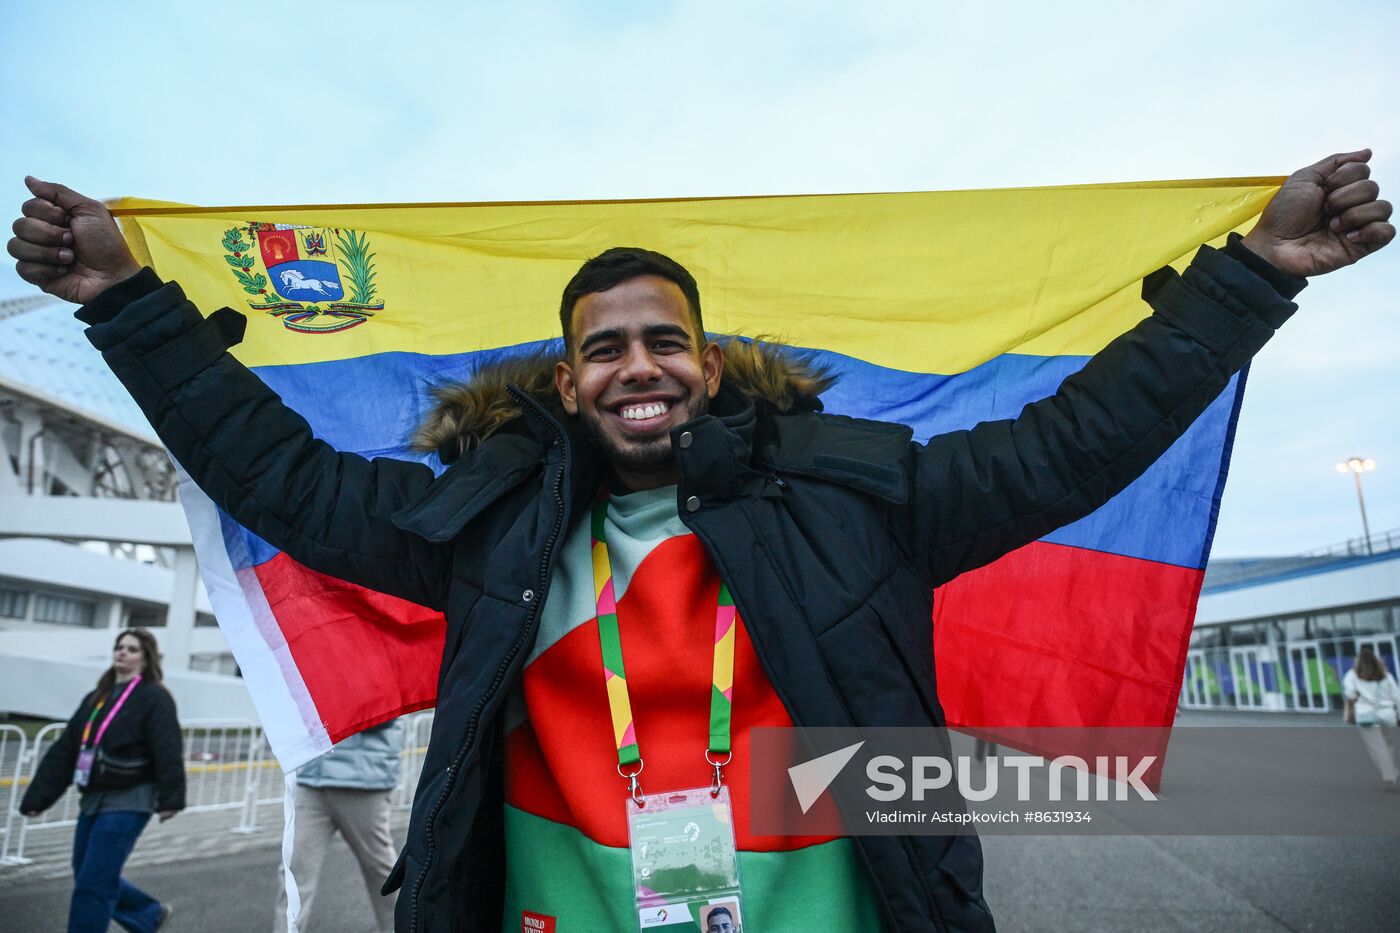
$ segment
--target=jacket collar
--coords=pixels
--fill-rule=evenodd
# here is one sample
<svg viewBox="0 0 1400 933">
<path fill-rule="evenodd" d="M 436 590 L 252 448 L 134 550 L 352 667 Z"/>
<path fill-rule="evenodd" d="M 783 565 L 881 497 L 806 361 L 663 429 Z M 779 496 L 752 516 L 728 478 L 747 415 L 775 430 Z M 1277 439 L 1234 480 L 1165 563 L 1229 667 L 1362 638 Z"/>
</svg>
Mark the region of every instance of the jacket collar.
<svg viewBox="0 0 1400 933">
<path fill-rule="evenodd" d="M 450 540 L 482 512 L 543 466 L 561 467 L 565 448 L 572 454 L 573 489 L 589 481 L 586 474 L 596 472 L 593 445 L 577 420 L 545 408 L 530 394 L 512 383 L 506 388 L 519 406 L 520 416 L 465 455 L 455 458 L 444 472 L 436 478 L 418 498 L 394 514 L 391 520 L 399 527 L 436 543 Z"/>
</svg>

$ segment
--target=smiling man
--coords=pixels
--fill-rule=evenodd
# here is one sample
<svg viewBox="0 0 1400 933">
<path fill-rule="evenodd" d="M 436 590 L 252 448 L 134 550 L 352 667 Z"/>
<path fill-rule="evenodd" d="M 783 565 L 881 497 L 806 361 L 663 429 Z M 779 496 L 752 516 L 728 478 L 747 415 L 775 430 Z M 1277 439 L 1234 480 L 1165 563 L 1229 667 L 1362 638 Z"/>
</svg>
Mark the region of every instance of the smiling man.
<svg viewBox="0 0 1400 933">
<path fill-rule="evenodd" d="M 701 318 L 698 288 L 687 270 L 666 256 L 642 249 L 614 248 L 587 262 L 566 286 L 561 304 L 561 326 L 565 335 L 566 359 L 555 364 L 555 384 L 566 414 L 579 417 L 625 488 L 639 490 L 678 482 L 669 429 L 704 415 L 719 389 L 724 358 L 718 345 L 706 340 Z"/>
<path fill-rule="evenodd" d="M 415 439 L 450 465 L 440 477 L 423 464 L 342 454 L 315 438 L 304 421 L 226 351 L 242 337 L 241 317 L 226 309 L 205 319 L 176 286 L 138 268 L 101 203 L 35 179 L 9 246 L 21 277 L 84 307 L 77 315 L 184 469 L 235 519 L 307 567 L 442 610 L 448 620 L 436 715 L 405 847 L 388 887 L 403 887 L 395 915 L 399 931 L 634 929 L 651 896 L 632 876 L 628 818 L 645 794 L 701 788 L 730 793 L 743 926 L 761 930 L 992 930 L 976 837 L 772 838 L 749 832 L 749 733 L 759 726 L 941 725 L 929 624 L 933 588 L 1095 510 L 1155 462 L 1293 311 L 1305 278 L 1347 266 L 1389 243 L 1396 233 L 1362 151 L 1331 156 L 1290 176 L 1248 236 L 1199 253 L 1183 274 L 1164 267 L 1143 282 L 1153 313 L 1018 417 L 913 443 L 908 427 L 821 414 L 820 396 L 833 379 L 783 347 L 706 338 L 695 279 L 672 259 L 643 249 L 612 249 L 583 264 L 560 302 L 565 358 L 517 358 L 444 393 Z"/>
</svg>

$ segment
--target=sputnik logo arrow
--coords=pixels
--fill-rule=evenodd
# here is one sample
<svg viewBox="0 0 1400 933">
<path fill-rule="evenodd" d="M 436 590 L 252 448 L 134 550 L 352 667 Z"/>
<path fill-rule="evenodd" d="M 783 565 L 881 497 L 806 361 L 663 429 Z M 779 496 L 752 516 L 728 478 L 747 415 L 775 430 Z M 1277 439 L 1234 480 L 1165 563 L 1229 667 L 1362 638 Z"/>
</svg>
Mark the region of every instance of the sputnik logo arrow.
<svg viewBox="0 0 1400 933">
<path fill-rule="evenodd" d="M 836 778 L 866 742 L 862 741 L 789 768 L 788 772 L 803 814 L 807 813 L 821 795 Z"/>
</svg>

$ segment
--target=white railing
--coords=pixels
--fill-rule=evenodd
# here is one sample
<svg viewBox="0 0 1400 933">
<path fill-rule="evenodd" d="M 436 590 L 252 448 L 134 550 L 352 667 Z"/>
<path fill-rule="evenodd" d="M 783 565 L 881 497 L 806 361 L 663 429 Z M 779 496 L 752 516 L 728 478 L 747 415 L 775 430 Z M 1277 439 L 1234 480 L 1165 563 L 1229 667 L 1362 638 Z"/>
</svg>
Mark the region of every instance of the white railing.
<svg viewBox="0 0 1400 933">
<path fill-rule="evenodd" d="M 78 805 L 77 793 L 70 788 L 59 801 L 38 816 L 27 818 L 20 816 L 18 833 L 15 842 L 7 856 L 6 864 L 15 865 L 27 864 L 31 861 L 23 856 L 26 839 L 31 829 L 46 829 L 76 824 Z M 57 722 L 44 726 L 36 733 L 16 771 L 15 790 L 19 792 L 21 783 L 26 787 L 32 782 L 40 761 L 65 727 L 65 723 Z M 21 778 L 21 770 L 28 772 Z"/>
<path fill-rule="evenodd" d="M 19 819 L 17 811 L 20 798 L 21 775 L 28 747 L 27 737 L 21 729 L 12 725 L 0 725 L 0 801 L 4 801 L 4 813 L 3 822 L 0 826 L 0 865 L 8 864 L 9 856 Z"/>
<path fill-rule="evenodd" d="M 190 721 L 182 726 L 186 777 L 186 812 L 204 812 L 220 810 L 238 810 L 241 819 L 233 831 L 250 833 L 256 830 L 257 807 L 264 802 L 265 786 L 270 782 L 280 790 L 273 801 L 280 801 L 281 773 L 267 746 L 265 737 L 260 727 L 248 721 Z"/>
<path fill-rule="evenodd" d="M 249 833 L 257 831 L 259 807 L 284 803 L 283 775 L 259 725 L 242 720 L 188 721 L 182 724 L 186 778 L 186 812 L 230 811 L 239 814 L 232 832 Z M 29 864 L 23 853 L 28 833 L 75 826 L 79 812 L 79 795 L 71 786 L 56 804 L 37 816 L 25 819 L 17 810 L 24 789 L 33 779 L 42 758 L 66 726 L 60 722 L 43 726 L 30 742 L 19 728 L 0 724 L 0 801 L 5 802 L 3 834 L 0 838 L 0 866 Z M 393 792 L 394 805 L 400 809 L 409 808 L 422 766 L 432 720 L 431 710 L 406 716 L 398 783 Z"/>
</svg>

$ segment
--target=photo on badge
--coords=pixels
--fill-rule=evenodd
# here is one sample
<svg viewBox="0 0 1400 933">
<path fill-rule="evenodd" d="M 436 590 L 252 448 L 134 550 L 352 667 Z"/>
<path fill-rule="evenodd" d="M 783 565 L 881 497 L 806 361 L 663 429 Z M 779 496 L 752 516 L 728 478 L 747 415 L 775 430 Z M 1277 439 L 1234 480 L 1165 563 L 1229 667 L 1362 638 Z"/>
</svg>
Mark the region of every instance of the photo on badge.
<svg viewBox="0 0 1400 933">
<path fill-rule="evenodd" d="M 700 910 L 700 929 L 705 933 L 741 933 L 742 927 L 738 900 L 728 900 L 704 906 Z"/>
</svg>

